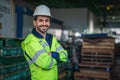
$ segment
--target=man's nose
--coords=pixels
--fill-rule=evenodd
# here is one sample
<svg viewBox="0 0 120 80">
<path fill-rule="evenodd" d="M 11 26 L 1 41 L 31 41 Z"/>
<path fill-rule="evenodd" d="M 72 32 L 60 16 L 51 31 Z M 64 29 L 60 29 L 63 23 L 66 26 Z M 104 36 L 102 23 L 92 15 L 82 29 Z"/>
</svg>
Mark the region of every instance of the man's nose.
<svg viewBox="0 0 120 80">
<path fill-rule="evenodd" d="M 45 23 L 47 22 L 43 21 L 43 25 L 47 24 Z"/>
</svg>

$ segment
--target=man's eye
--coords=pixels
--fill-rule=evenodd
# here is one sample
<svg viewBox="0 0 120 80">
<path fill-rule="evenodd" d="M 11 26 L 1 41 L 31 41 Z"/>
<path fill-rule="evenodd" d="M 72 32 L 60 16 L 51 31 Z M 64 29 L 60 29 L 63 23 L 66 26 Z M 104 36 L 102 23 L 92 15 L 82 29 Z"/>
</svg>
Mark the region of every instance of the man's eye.
<svg viewBox="0 0 120 80">
<path fill-rule="evenodd" d="M 49 20 L 46 20 L 46 22 L 49 22 Z"/>
<path fill-rule="evenodd" d="M 41 22 L 44 21 L 40 19 L 39 21 Z"/>
</svg>

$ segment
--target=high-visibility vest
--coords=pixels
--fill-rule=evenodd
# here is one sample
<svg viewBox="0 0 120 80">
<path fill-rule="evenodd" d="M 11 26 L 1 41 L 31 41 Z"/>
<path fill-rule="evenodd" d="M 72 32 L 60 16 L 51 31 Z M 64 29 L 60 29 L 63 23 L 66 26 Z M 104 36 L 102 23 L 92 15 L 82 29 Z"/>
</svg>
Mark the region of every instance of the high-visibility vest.
<svg viewBox="0 0 120 80">
<path fill-rule="evenodd" d="M 67 53 L 57 41 L 55 37 L 53 35 L 52 40 L 51 48 L 48 44 L 47 41 L 43 38 L 39 38 L 33 35 L 34 34 L 29 34 L 26 38 L 22 43 L 22 48 L 24 52 L 24 55 L 26 59 L 28 62 L 31 74 L 31 79 L 34 80 L 58 80 L 58 76 L 57 63 L 56 59 L 52 58 L 52 56 L 51 56 L 47 53 L 53 52 L 57 52 L 59 55 L 60 61 L 66 62 L 67 60 L 68 53 L 67 55 Z"/>
</svg>

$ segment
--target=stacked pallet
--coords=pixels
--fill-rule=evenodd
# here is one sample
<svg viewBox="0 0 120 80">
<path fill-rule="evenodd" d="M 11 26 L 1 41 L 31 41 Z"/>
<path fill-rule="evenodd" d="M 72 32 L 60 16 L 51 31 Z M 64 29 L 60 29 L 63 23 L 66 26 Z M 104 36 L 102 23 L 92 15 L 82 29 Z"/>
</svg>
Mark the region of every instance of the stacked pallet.
<svg viewBox="0 0 120 80">
<path fill-rule="evenodd" d="M 80 72 L 75 72 L 74 75 L 75 79 L 73 80 L 85 80 L 85 79 L 89 80 L 91 78 L 95 79 L 96 80 L 96 79 L 103 80 L 110 80 L 110 73 L 102 70 L 97 70 L 93 69 L 95 70 L 91 69 L 81 69 Z"/>
<path fill-rule="evenodd" d="M 114 45 L 115 39 L 111 37 L 86 37 L 84 38 L 83 39 L 82 48 L 80 64 L 79 63 L 80 68 L 80 72 L 75 72 L 74 76 L 76 79 L 77 80 L 77 78 L 82 77 L 94 78 L 105 79 L 110 80 L 110 74 L 111 66 L 113 65 L 114 61 Z"/>
<path fill-rule="evenodd" d="M 21 48 L 21 41 L 23 40 L 15 39 L 1 38 L 0 41 L 0 80 L 29 80 L 30 75 L 28 65 L 23 55 L 23 52 Z"/>
<path fill-rule="evenodd" d="M 120 56 L 120 43 L 116 43 L 115 46 L 115 54 L 116 56 Z"/>
<path fill-rule="evenodd" d="M 59 80 L 73 80 L 71 79 L 72 75 L 72 60 L 71 62 L 72 58 L 72 46 L 74 46 L 70 43 L 63 41 L 59 41 L 59 42 L 64 49 L 69 53 L 68 56 L 68 61 L 65 63 L 59 63 L 58 61 L 58 70 L 59 76 L 58 74 Z"/>
<path fill-rule="evenodd" d="M 59 63 L 58 66 L 58 79 L 61 80 L 66 80 L 68 75 L 67 76 L 67 71 L 65 69 L 65 63 Z"/>
</svg>

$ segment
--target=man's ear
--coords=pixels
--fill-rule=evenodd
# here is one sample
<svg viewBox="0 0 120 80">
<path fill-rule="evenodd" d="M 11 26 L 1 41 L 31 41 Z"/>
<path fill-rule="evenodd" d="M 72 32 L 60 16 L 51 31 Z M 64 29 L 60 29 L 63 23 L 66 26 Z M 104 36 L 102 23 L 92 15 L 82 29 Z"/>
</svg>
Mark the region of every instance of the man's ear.
<svg viewBox="0 0 120 80">
<path fill-rule="evenodd" d="M 34 19 L 33 22 L 33 26 L 36 26 L 36 23 Z"/>
</svg>

